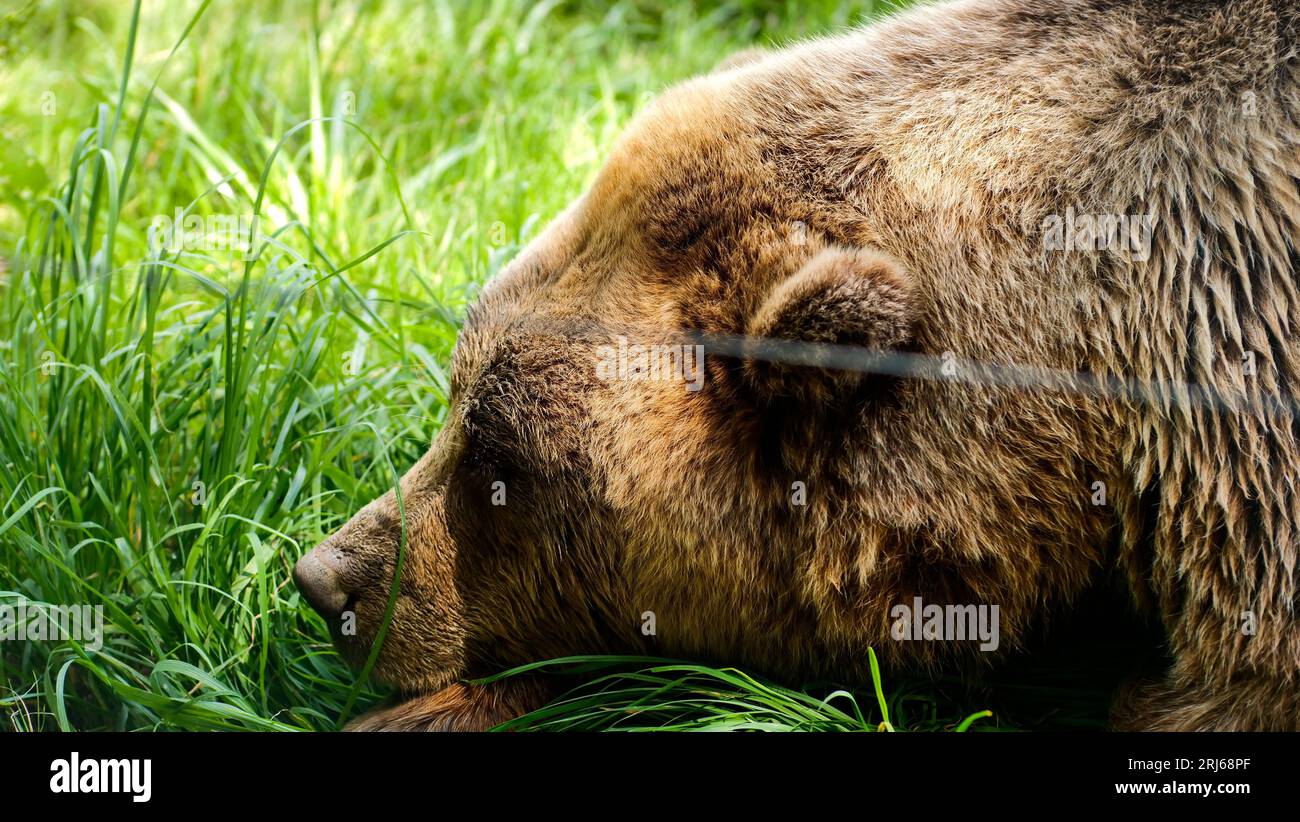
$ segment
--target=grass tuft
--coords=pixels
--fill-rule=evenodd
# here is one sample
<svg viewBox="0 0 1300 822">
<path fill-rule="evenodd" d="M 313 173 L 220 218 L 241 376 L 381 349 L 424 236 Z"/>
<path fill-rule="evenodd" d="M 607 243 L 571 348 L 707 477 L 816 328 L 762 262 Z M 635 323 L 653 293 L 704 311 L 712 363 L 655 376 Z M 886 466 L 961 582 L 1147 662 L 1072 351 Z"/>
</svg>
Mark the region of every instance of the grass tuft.
<svg viewBox="0 0 1300 822">
<path fill-rule="evenodd" d="M 785 687 L 733 668 L 718 668 L 681 661 L 638 656 L 574 656 L 522 666 L 478 682 L 485 683 L 523 674 L 546 674 L 558 681 L 567 676 L 578 683 L 546 706 L 495 728 L 499 731 L 787 731 L 860 732 L 907 730 L 968 730 L 976 721 L 992 716 L 985 710 L 962 718 L 941 718 L 938 705 L 925 697 L 900 691 L 887 698 L 878 670 L 874 670 L 868 698 L 853 690 L 813 685 L 801 691 Z M 889 722 L 891 707 L 895 716 L 907 716 L 904 727 Z M 870 713 L 873 699 L 881 713 Z"/>
</svg>

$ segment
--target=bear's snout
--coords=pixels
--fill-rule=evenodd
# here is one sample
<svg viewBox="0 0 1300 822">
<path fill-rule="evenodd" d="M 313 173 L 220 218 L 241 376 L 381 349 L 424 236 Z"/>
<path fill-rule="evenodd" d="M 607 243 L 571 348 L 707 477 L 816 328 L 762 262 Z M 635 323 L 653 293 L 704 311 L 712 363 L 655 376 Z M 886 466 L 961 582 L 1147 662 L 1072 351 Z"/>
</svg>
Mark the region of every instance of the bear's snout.
<svg viewBox="0 0 1300 822">
<path fill-rule="evenodd" d="M 327 619 L 338 618 L 343 612 L 350 596 L 343 588 L 339 574 L 335 566 L 337 559 L 329 549 L 327 544 L 322 544 L 301 557 L 294 566 L 293 578 L 297 586 L 314 610 Z"/>
</svg>

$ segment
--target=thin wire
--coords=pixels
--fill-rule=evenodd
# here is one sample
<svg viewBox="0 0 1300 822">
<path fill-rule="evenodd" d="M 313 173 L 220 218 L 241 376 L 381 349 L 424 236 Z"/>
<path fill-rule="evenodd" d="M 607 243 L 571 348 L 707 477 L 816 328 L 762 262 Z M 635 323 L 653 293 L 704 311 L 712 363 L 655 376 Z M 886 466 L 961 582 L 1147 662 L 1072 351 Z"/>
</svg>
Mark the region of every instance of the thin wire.
<svg viewBox="0 0 1300 822">
<path fill-rule="evenodd" d="M 550 326 L 556 336 L 591 340 L 601 336 L 626 339 L 629 345 L 700 345 L 704 354 L 861 373 L 1020 390 L 1046 390 L 1153 407 L 1165 413 L 1184 405 L 1198 406 L 1215 413 L 1277 415 L 1292 419 L 1300 417 L 1300 401 L 1290 394 L 1265 394 L 1257 397 L 1182 380 L 1149 380 L 1019 363 L 994 363 L 958 357 L 952 351 L 939 354 L 872 349 L 868 347 L 732 334 L 722 334 L 686 329 L 670 332 L 645 328 L 619 328 L 599 321 L 573 318 L 540 320 L 535 317 L 516 318 L 508 325 L 536 332 L 538 325 Z"/>
</svg>

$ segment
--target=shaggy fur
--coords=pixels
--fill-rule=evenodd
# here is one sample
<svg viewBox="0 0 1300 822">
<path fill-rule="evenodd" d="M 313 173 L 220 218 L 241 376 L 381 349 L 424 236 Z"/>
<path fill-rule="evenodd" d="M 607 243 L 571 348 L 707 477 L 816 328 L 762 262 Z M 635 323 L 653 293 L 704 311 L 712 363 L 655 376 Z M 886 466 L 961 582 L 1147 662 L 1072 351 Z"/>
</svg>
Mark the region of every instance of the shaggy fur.
<svg viewBox="0 0 1300 822">
<path fill-rule="evenodd" d="M 1002 653 L 1016 649 L 1030 626 L 1068 605 L 1096 576 L 1117 570 L 1164 625 L 1175 664 L 1162 681 L 1135 688 L 1116 704 L 1118 726 L 1165 729 L 1298 729 L 1300 720 L 1296 469 L 1300 455 L 1294 396 L 1299 389 L 1300 73 L 1294 0 L 972 0 L 911 11 L 859 31 L 741 60 L 667 92 L 629 127 L 593 187 L 491 283 L 471 312 L 454 356 L 453 402 L 444 431 L 400 485 L 409 537 L 396 612 L 375 672 L 421 698 L 370 718 L 361 727 L 474 727 L 529 700 L 487 697 L 455 682 L 514 664 L 579 652 L 647 652 L 740 664 L 780 678 L 865 678 L 868 645 L 897 668 L 983 663 L 975 642 L 897 642 L 889 634 L 895 604 L 998 604 Z M 680 342 L 682 330 L 890 348 L 951 361 L 1046 368 L 1121 380 L 1134 390 L 1104 397 L 1080 384 L 1031 390 L 987 383 L 976 371 L 945 378 L 858 375 L 709 354 L 703 391 L 673 381 L 596 379 L 600 346 Z M 360 661 L 377 631 L 393 572 L 401 515 L 389 493 L 317 549 L 337 569 L 361 629 L 339 647 Z M 1149 249 L 1049 251 L 1046 226 L 1064 214 L 1153 215 Z M 644 611 L 656 613 L 657 636 L 641 634 Z"/>
</svg>

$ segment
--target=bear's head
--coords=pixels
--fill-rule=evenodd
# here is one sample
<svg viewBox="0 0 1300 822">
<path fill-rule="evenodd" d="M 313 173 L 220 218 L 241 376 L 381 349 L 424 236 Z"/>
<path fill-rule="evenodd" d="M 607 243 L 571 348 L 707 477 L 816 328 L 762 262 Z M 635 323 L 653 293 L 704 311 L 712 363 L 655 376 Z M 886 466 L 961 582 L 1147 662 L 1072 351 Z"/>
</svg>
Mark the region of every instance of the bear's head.
<svg viewBox="0 0 1300 822">
<path fill-rule="evenodd" d="M 771 671 L 812 671 L 838 665 L 887 632 L 889 608 L 913 592 L 940 601 L 1000 603 L 1007 635 L 1042 593 L 1037 575 L 1083 580 L 1102 526 L 1088 509 L 1088 459 L 1103 453 L 1082 435 L 1084 411 L 1041 398 L 1004 404 L 984 386 L 887 373 L 835 358 L 844 352 L 897 352 L 906 357 L 1010 357 L 1060 363 L 1059 340 L 1034 335 L 1006 284 L 1018 274 L 965 243 L 960 218 L 941 231 L 916 198 L 889 183 L 884 154 L 843 145 L 835 113 L 815 105 L 819 89 L 773 90 L 753 64 L 681 85 L 663 96 L 630 127 L 591 188 L 487 286 L 467 318 L 453 357 L 450 413 L 431 448 L 400 482 L 299 562 L 294 575 L 312 604 L 334 624 L 336 644 L 354 664 L 366 659 L 391 600 L 393 613 L 373 672 L 408 692 L 428 691 L 506 666 L 576 653 L 645 651 L 737 661 Z M 1045 564 L 1038 553 L 1048 544 L 1079 547 Z M 965 566 L 959 579 L 941 573 L 941 557 Z M 825 175 L 838 162 L 835 186 Z"/>
</svg>

